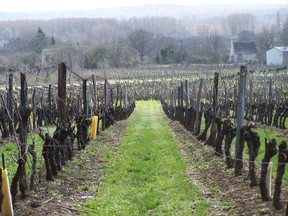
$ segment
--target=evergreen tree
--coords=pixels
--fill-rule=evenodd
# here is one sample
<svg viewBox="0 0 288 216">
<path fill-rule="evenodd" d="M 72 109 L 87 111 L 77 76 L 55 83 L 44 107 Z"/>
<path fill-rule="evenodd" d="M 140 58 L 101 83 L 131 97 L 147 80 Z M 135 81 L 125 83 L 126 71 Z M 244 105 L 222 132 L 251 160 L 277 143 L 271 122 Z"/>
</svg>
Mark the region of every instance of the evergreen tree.
<svg viewBox="0 0 288 216">
<path fill-rule="evenodd" d="M 47 38 L 45 34 L 40 27 L 39 28 L 35 37 L 32 38 L 30 45 L 31 45 L 31 49 L 36 53 L 40 54 L 44 48 L 46 48 L 48 46 L 48 42 Z"/>
</svg>

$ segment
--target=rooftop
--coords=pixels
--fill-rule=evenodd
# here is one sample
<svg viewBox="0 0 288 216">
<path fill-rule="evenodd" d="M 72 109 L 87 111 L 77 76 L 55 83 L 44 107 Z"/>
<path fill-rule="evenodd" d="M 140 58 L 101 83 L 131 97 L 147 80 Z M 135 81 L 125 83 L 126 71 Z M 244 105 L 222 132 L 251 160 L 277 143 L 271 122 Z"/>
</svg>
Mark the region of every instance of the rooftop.
<svg viewBox="0 0 288 216">
<path fill-rule="evenodd" d="M 288 47 L 274 47 L 277 49 L 283 52 L 288 52 Z"/>
<path fill-rule="evenodd" d="M 257 52 L 256 44 L 255 41 L 247 42 L 239 42 L 233 41 L 234 50 L 236 54 L 256 54 Z"/>
</svg>

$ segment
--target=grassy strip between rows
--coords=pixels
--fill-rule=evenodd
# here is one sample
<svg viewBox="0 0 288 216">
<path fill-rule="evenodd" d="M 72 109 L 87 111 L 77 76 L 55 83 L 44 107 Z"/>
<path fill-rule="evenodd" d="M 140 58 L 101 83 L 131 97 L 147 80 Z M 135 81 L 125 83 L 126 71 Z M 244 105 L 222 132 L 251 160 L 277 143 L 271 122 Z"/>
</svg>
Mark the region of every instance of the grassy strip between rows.
<svg viewBox="0 0 288 216">
<path fill-rule="evenodd" d="M 96 215 L 207 215 L 209 204 L 202 196 L 198 188 L 190 182 L 188 176 L 185 175 L 187 165 L 184 161 L 182 155 L 179 153 L 180 143 L 175 140 L 162 110 L 159 102 L 155 101 L 151 101 L 145 102 L 141 101 L 137 103 L 135 111 L 128 120 L 129 126 L 124 139 L 119 147 L 117 155 L 109 160 L 112 165 L 105 168 L 107 175 L 103 180 L 103 185 L 99 190 L 98 196 L 96 198 L 81 204 L 84 210 L 92 212 Z"/>
</svg>

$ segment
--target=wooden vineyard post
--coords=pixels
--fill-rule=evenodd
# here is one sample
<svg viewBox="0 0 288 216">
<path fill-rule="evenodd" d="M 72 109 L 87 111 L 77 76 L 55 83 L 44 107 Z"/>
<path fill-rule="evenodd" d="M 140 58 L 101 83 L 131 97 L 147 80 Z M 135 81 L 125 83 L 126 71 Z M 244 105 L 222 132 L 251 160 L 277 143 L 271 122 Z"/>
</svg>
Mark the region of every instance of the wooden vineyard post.
<svg viewBox="0 0 288 216">
<path fill-rule="evenodd" d="M 219 74 L 217 71 L 214 75 L 214 80 L 213 95 L 213 110 L 215 114 L 217 114 L 218 108 L 218 88 L 219 78 Z"/>
<path fill-rule="evenodd" d="M 107 79 L 105 79 L 104 84 L 104 103 L 102 117 L 102 131 L 103 129 L 103 132 L 106 127 L 106 118 L 107 102 Z"/>
<path fill-rule="evenodd" d="M 202 94 L 203 83 L 203 79 L 200 79 L 200 83 L 197 97 L 196 112 L 196 117 L 195 124 L 194 135 L 197 136 L 200 134 L 200 128 L 201 124 L 200 113 L 201 104 Z"/>
<path fill-rule="evenodd" d="M 172 90 L 170 94 L 170 118 L 173 118 L 174 116 L 174 112 L 175 108 L 174 103 L 174 90 Z"/>
<path fill-rule="evenodd" d="M 190 111 L 190 106 L 189 89 L 189 84 L 188 80 L 185 80 L 185 110 L 184 125 L 186 129 L 193 131 L 194 127 L 193 127 L 195 122 L 191 112 Z"/>
<path fill-rule="evenodd" d="M 175 119 L 181 122 L 180 119 L 180 115 L 181 101 L 181 86 L 178 86 L 177 91 L 177 103 L 176 110 Z"/>
<path fill-rule="evenodd" d="M 173 98 L 174 100 L 173 95 L 173 89 L 170 94 L 170 107 L 173 108 L 174 107 L 174 103 Z"/>
<path fill-rule="evenodd" d="M 52 123 L 52 86 L 53 85 L 49 84 L 48 97 L 48 110 L 49 108 L 48 112 L 47 121 L 48 125 L 51 125 Z"/>
<path fill-rule="evenodd" d="M 26 75 L 23 73 L 21 73 L 21 91 L 20 96 L 21 94 L 20 102 L 21 100 L 20 111 L 21 119 L 19 123 L 19 129 L 20 127 L 19 134 L 19 139 L 21 147 L 21 149 L 20 158 L 24 160 L 24 164 L 22 168 L 22 172 L 20 174 L 19 187 L 23 197 L 25 197 L 26 190 L 28 189 L 28 184 L 26 178 L 26 165 L 27 157 L 26 153 L 27 135 L 28 123 L 28 119 L 30 115 L 30 111 L 27 107 L 27 100 L 28 90 L 27 86 Z"/>
<path fill-rule="evenodd" d="M 62 122 L 66 122 L 67 121 L 66 102 L 66 72 L 67 74 L 66 66 L 64 62 L 63 62 L 59 64 L 58 65 L 58 97 L 57 104 L 59 120 Z"/>
<path fill-rule="evenodd" d="M 194 83 L 193 87 L 192 96 L 191 94 L 190 101 L 190 107 L 194 108 L 195 106 L 196 108 L 196 101 L 197 103 L 196 99 L 196 95 L 197 89 L 196 91 L 196 86 Z"/>
<path fill-rule="evenodd" d="M 159 96 L 160 101 L 165 101 L 166 99 L 166 93 L 164 97 L 162 82 L 160 85 L 160 98 Z M 134 91 L 133 89 L 132 91 Z M 134 101 L 133 99 L 132 101 Z"/>
<path fill-rule="evenodd" d="M 36 88 L 34 87 L 32 95 L 32 108 L 30 116 L 31 125 L 31 129 L 36 129 L 37 127 L 37 125 L 35 115 L 36 107 L 35 102 L 36 92 Z"/>
<path fill-rule="evenodd" d="M 247 70 L 246 66 L 241 66 L 240 73 L 239 85 L 238 100 L 237 124 L 236 133 L 236 139 L 235 154 L 236 158 L 235 165 L 235 176 L 237 176 L 242 175 L 243 161 L 242 162 L 243 156 L 243 150 L 244 146 L 241 145 L 241 128 L 243 124 L 244 118 L 245 98 L 245 85 Z"/>
<path fill-rule="evenodd" d="M 274 106 L 273 102 L 272 85 L 272 78 L 270 78 L 269 83 L 269 88 L 268 103 L 268 116 L 266 116 L 267 120 L 265 123 L 269 125 L 270 126 L 271 126 L 273 117 L 273 112 Z"/>
<path fill-rule="evenodd" d="M 116 98 L 115 107 L 118 107 L 119 100 L 120 86 L 121 85 L 117 84 L 116 93 Z"/>
<path fill-rule="evenodd" d="M 177 100 L 177 106 L 180 107 L 181 107 L 181 88 L 182 87 L 178 86 L 177 95 L 178 95 Z"/>
<path fill-rule="evenodd" d="M 105 79 L 104 90 L 104 98 L 105 96 L 104 101 L 105 110 L 106 110 L 109 103 L 108 90 L 108 83 L 107 79 Z"/>
<path fill-rule="evenodd" d="M 124 98 L 125 96 L 124 103 L 124 108 L 127 109 L 128 107 L 128 97 L 127 88 L 125 85 L 125 94 Z"/>
<path fill-rule="evenodd" d="M 180 96 L 181 110 L 180 108 L 179 113 L 181 116 L 180 118 L 182 126 L 183 125 L 185 125 L 185 121 L 184 117 L 185 119 L 184 114 L 185 116 L 184 112 L 185 108 L 184 110 L 184 87 L 183 82 L 181 82 L 180 89 Z M 183 109 L 183 113 L 182 111 Z"/>
<path fill-rule="evenodd" d="M 176 91 L 173 91 L 173 95 L 174 109 L 173 119 L 174 121 L 177 117 L 177 108 L 178 110 L 177 105 L 178 107 L 177 101 L 177 97 L 178 91 L 174 90 Z"/>
<path fill-rule="evenodd" d="M 32 108 L 34 111 L 35 107 L 35 98 L 36 92 L 36 88 L 33 89 L 32 98 Z"/>
<path fill-rule="evenodd" d="M 26 79 L 26 75 L 22 73 L 21 74 L 21 87 L 20 96 L 21 94 L 20 101 L 20 112 L 21 118 L 19 128 L 20 126 L 19 133 L 19 138 L 21 145 L 25 147 L 27 140 L 27 134 L 28 122 L 28 118 L 30 115 L 30 113 L 27 108 L 27 96 L 28 92 Z M 22 148 L 20 157 L 21 157 L 25 154 L 25 150 L 23 149 Z M 24 120 L 27 118 L 27 121 Z"/>
<path fill-rule="evenodd" d="M 27 86 L 26 77 L 24 73 L 22 73 L 20 74 L 21 78 L 19 79 L 21 79 L 20 83 L 21 82 L 20 86 L 21 85 L 20 98 L 20 102 L 21 104 L 19 105 L 23 108 L 25 108 L 27 105 L 27 94 L 28 94 L 27 90 Z"/>
<path fill-rule="evenodd" d="M 230 118 L 230 103 L 227 96 L 227 87 L 225 87 L 225 116 L 226 118 Z"/>
<path fill-rule="evenodd" d="M 88 112 L 87 97 L 87 80 L 85 79 L 83 79 L 83 83 L 82 87 L 83 91 L 83 113 L 86 118 L 88 116 Z"/>
<path fill-rule="evenodd" d="M 110 105 L 112 109 L 114 106 L 113 92 L 113 88 L 111 88 L 110 91 Z"/>
<path fill-rule="evenodd" d="M 9 85 L 8 98 L 7 96 L 8 100 L 8 104 L 7 102 L 9 113 L 14 113 L 13 108 L 13 75 L 11 72 L 9 75 Z M 11 136 L 14 132 L 13 125 L 13 123 L 10 119 L 9 122 L 9 133 Z"/>
<path fill-rule="evenodd" d="M 233 113 L 234 117 L 233 115 L 235 123 L 236 123 L 238 109 L 237 102 L 238 104 L 237 92 L 237 88 L 235 84 L 234 87 L 234 101 L 233 99 L 234 105 L 234 109 Z"/>
<path fill-rule="evenodd" d="M 217 126 L 216 122 L 215 122 L 218 110 L 218 90 L 219 74 L 220 73 L 216 72 L 214 74 L 214 78 L 213 95 L 213 102 L 212 106 L 213 112 L 213 117 L 210 131 L 210 135 L 206 143 L 206 144 L 211 145 L 213 146 L 216 140 L 217 130 Z"/>
<path fill-rule="evenodd" d="M 227 109 L 228 105 L 227 102 L 228 104 L 227 99 L 227 89 L 225 85 L 224 90 L 224 105 L 225 117 L 228 117 Z"/>
<path fill-rule="evenodd" d="M 134 104 L 135 100 L 135 89 L 133 85 L 132 90 L 132 101 Z"/>
<path fill-rule="evenodd" d="M 93 97 L 94 113 L 95 114 L 97 114 L 98 107 L 97 106 L 97 84 L 95 75 L 92 75 L 93 89 L 93 95 L 92 93 Z"/>
<path fill-rule="evenodd" d="M 19 184 L 19 188 L 23 197 L 26 197 L 26 191 L 28 190 L 28 186 L 26 172 L 26 163 L 27 159 L 26 148 L 27 139 L 28 121 L 30 115 L 30 111 L 27 107 L 27 85 L 26 78 L 25 74 L 21 73 L 20 76 L 21 76 L 21 80 L 20 103 L 20 109 L 19 111 L 21 120 L 19 122 L 19 141 L 18 146 L 19 154 L 18 165 L 16 173 L 12 180 L 11 187 L 11 192 L 13 203 L 15 203 L 15 198 L 18 192 L 18 182 Z"/>
<path fill-rule="evenodd" d="M 172 90 L 173 104 L 173 108 L 176 108 L 177 106 L 177 93 L 175 89 L 173 92 Z"/>
<path fill-rule="evenodd" d="M 183 84 L 181 81 L 180 90 L 180 107 L 183 108 L 184 106 L 184 99 L 183 88 Z"/>
<path fill-rule="evenodd" d="M 253 82 L 251 79 L 249 85 L 250 86 L 250 90 L 249 101 L 249 111 L 248 120 L 253 120 L 253 115 L 252 111 L 253 103 Z"/>
<path fill-rule="evenodd" d="M 186 103 L 186 109 L 187 111 L 190 107 L 190 103 L 189 92 L 189 84 L 188 80 L 185 80 L 185 85 L 186 97 L 185 95 Z"/>
<path fill-rule="evenodd" d="M 123 96 L 122 86 L 121 89 L 119 85 L 120 91 L 120 95 L 119 100 L 120 98 L 120 103 L 119 105 L 122 109 L 123 102 L 122 104 Z"/>
</svg>

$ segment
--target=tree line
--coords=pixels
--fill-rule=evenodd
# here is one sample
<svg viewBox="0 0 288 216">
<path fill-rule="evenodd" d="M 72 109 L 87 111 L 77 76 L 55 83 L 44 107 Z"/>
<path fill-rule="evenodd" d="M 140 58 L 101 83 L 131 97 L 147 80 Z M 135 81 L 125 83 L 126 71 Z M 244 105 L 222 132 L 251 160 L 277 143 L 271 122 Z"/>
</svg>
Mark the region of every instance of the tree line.
<svg viewBox="0 0 288 216">
<path fill-rule="evenodd" d="M 75 18 L 44 20 L 30 20 L 4 21 L 0 22 L 0 67 L 25 67 L 32 68 L 42 64 L 41 53 L 43 49 L 52 49 L 65 50 L 66 56 L 73 56 L 72 50 L 67 51 L 67 47 L 74 47 L 78 53 L 76 61 L 81 69 L 86 69 L 130 67 L 140 64 L 178 64 L 227 63 L 231 39 L 242 41 L 256 41 L 258 50 L 259 62 L 265 63 L 265 52 L 275 46 L 288 46 L 288 16 L 282 25 L 278 18 L 280 14 L 275 14 L 275 19 L 269 23 L 260 25 L 255 16 L 248 13 L 235 13 L 222 18 L 220 22 L 215 25 L 196 23 L 189 25 L 188 21 L 179 20 L 171 17 L 148 17 L 123 19 L 109 18 Z"/>
</svg>

